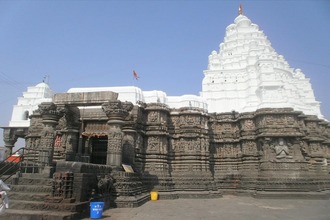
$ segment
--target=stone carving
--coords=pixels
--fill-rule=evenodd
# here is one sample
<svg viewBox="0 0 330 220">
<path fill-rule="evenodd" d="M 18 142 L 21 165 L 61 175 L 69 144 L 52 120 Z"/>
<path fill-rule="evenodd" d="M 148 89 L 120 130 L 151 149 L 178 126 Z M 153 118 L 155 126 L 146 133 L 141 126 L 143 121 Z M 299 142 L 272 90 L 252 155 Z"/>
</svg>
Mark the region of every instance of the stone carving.
<svg viewBox="0 0 330 220">
<path fill-rule="evenodd" d="M 87 137 L 94 136 L 101 136 L 107 134 L 109 129 L 108 125 L 104 123 L 93 121 L 89 122 L 87 122 L 85 126 L 84 132 L 81 134 L 84 136 L 89 136 Z"/>
<path fill-rule="evenodd" d="M 229 143 L 225 143 L 218 146 L 216 146 L 215 151 L 216 151 L 216 155 L 221 158 L 234 158 L 238 157 L 241 153 L 241 150 L 235 144 Z"/>
<path fill-rule="evenodd" d="M 160 141 L 158 137 L 149 137 L 148 140 L 148 151 L 153 152 L 159 152 L 160 148 Z"/>
<path fill-rule="evenodd" d="M 201 143 L 200 139 L 182 139 L 177 143 L 175 145 L 174 151 L 177 152 L 200 152 L 201 150 Z"/>
<path fill-rule="evenodd" d="M 279 138 L 276 145 L 275 143 L 273 146 L 273 148 L 276 154 L 276 159 L 292 159 L 292 156 L 290 156 L 290 152 L 289 148 L 287 144 L 283 138 Z"/>
<path fill-rule="evenodd" d="M 316 142 L 313 142 L 309 143 L 309 145 L 311 154 L 318 154 L 322 153 L 322 149 L 320 145 L 321 144 Z"/>
<path fill-rule="evenodd" d="M 65 199 L 71 199 L 73 196 L 73 187 L 74 177 L 73 173 L 69 172 L 62 173 L 60 172 L 56 172 L 58 173 L 54 173 L 53 177 L 52 188 L 52 196 L 59 199 L 58 201 L 61 201 Z"/>
<path fill-rule="evenodd" d="M 244 125 L 244 129 L 251 130 L 255 128 L 254 126 L 254 122 L 250 119 L 246 119 L 248 120 L 245 120 Z"/>
<path fill-rule="evenodd" d="M 121 132 L 114 132 L 110 134 L 108 138 L 109 138 L 108 143 L 108 151 L 111 152 L 121 152 L 122 145 L 123 133 Z"/>
<path fill-rule="evenodd" d="M 114 178 L 109 174 L 107 175 L 102 176 L 98 175 L 97 177 L 98 181 L 97 185 L 99 194 L 102 196 L 104 196 L 110 194 L 111 190 L 113 187 L 114 182 Z"/>
<path fill-rule="evenodd" d="M 151 111 L 148 115 L 148 121 L 153 122 L 158 122 L 159 120 L 159 113 L 155 111 Z"/>
<path fill-rule="evenodd" d="M 109 101 L 103 104 L 102 105 L 102 109 L 108 117 L 110 119 L 120 119 L 122 120 L 129 115 L 129 111 L 133 108 L 133 104 L 132 106 L 131 103 L 127 102 L 123 103 L 121 101 L 117 100 L 113 101 Z"/>
<path fill-rule="evenodd" d="M 178 127 L 180 123 L 180 117 L 175 115 L 176 116 L 172 116 L 171 119 L 174 127 Z"/>
<path fill-rule="evenodd" d="M 126 102 L 122 102 L 122 107 L 125 111 L 129 112 L 133 109 L 134 105 L 130 102 L 124 101 Z"/>
<path fill-rule="evenodd" d="M 54 103 L 50 102 L 50 103 L 45 102 L 47 103 L 42 103 L 37 107 L 39 107 L 37 111 L 42 115 L 42 117 L 46 116 L 48 117 L 57 118 L 54 120 L 58 121 L 60 117 L 62 117 L 66 111 L 66 109 L 65 108 L 57 107 Z"/>
<path fill-rule="evenodd" d="M 245 155 L 253 155 L 257 154 L 257 147 L 255 142 L 251 140 L 247 140 L 249 141 L 244 141 L 242 144 L 242 153 Z"/>
</svg>

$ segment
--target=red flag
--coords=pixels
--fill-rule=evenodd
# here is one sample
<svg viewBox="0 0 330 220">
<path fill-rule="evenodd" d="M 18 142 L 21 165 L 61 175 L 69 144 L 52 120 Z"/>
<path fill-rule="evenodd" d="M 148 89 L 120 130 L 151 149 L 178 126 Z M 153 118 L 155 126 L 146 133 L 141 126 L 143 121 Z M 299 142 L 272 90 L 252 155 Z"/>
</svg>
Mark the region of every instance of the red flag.
<svg viewBox="0 0 330 220">
<path fill-rule="evenodd" d="M 136 70 L 133 70 L 133 75 L 136 80 L 140 79 L 139 78 L 138 74 L 134 71 Z"/>
<path fill-rule="evenodd" d="M 243 13 L 243 9 L 242 4 L 240 4 L 239 9 L 239 15 L 242 15 Z"/>
</svg>

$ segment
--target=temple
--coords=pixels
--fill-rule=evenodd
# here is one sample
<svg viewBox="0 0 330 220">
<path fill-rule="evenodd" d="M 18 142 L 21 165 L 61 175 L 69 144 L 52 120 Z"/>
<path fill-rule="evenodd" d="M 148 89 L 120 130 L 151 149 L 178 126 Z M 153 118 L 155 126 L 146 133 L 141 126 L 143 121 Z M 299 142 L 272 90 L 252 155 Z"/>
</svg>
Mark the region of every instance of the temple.
<svg viewBox="0 0 330 220">
<path fill-rule="evenodd" d="M 260 198 L 275 198 L 279 197 L 294 198 L 329 198 L 330 180 L 328 160 L 330 156 L 330 124 L 324 120 L 320 110 L 320 103 L 316 101 L 309 81 L 299 69 L 293 70 L 281 55 L 277 54 L 261 30 L 246 17 L 241 10 L 234 23 L 227 27 L 224 42 L 220 44 L 219 52 L 213 51 L 209 57 L 208 68 L 204 72 L 201 95 L 167 96 L 163 91 L 144 91 L 136 87 L 71 88 L 65 93 L 55 93 L 52 99 L 38 103 L 36 110 L 32 112 L 23 107 L 14 113 L 20 116 L 20 120 L 13 116 L 12 122 L 14 126 L 4 127 L 4 136 L 7 149 L 10 152 L 18 135 L 24 136 L 26 143 L 18 172 L 7 180 L 13 185 L 12 196 L 12 206 L 13 210 L 40 209 L 56 210 L 66 213 L 74 219 L 87 208 L 91 198 L 105 201 L 107 207 L 135 207 L 149 200 L 149 193 L 154 190 L 158 191 L 160 199 L 192 198 L 213 198 L 220 197 L 224 194 L 237 194 L 254 196 Z M 29 124 L 25 131 L 20 133 L 16 126 L 22 125 L 21 120 L 26 121 L 28 115 Z M 23 193 L 29 183 L 34 183 L 29 189 L 39 193 L 30 197 Z M 7 171 L 1 175 L 10 175 Z"/>
</svg>

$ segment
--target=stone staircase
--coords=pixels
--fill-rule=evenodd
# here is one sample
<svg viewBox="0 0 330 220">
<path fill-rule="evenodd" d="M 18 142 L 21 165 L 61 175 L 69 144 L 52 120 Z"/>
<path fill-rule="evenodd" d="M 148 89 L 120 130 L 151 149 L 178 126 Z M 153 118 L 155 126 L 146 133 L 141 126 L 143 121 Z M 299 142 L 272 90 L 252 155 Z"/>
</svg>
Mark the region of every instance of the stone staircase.
<svg viewBox="0 0 330 220">
<path fill-rule="evenodd" d="M 80 219 L 88 214 L 88 204 L 84 203 L 64 203 L 48 202 L 52 192 L 52 178 L 47 178 L 39 174 L 21 174 L 21 177 L 12 177 L 5 182 L 10 185 L 11 191 L 8 192 L 9 200 L 9 207 L 3 215 L 0 215 L 0 219 L 31 220 L 59 220 Z"/>
</svg>

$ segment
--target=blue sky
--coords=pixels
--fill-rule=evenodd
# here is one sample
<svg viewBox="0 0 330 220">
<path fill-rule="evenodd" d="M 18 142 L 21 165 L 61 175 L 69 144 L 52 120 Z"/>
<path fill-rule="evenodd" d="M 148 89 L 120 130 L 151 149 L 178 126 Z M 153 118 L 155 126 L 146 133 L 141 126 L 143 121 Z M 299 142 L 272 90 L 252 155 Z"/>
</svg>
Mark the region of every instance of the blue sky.
<svg viewBox="0 0 330 220">
<path fill-rule="evenodd" d="M 134 85 L 144 90 L 161 90 L 170 95 L 199 94 L 202 86 L 203 72 L 207 67 L 208 57 L 212 50 L 217 50 L 224 37 L 226 27 L 233 22 L 237 15 L 239 4 L 243 4 L 244 14 L 260 27 L 271 41 L 273 48 L 287 60 L 292 68 L 300 68 L 311 81 L 317 100 L 322 102 L 321 111 L 330 120 L 330 103 L 328 99 L 330 92 L 330 1 L 313 0 L 287 1 L 274 0 L 270 1 L 234 1 L 189 1 L 79 1 L 75 1 L 0 1 L 0 99 L 1 109 L 0 126 L 7 126 L 10 120 L 13 106 L 28 86 L 34 85 L 42 81 L 45 75 L 49 75 L 49 83 L 54 92 L 64 92 L 73 87 L 119 86 Z M 132 76 L 133 68 L 141 78 L 135 82 Z M 1 130 L 0 145 L 3 145 Z"/>
</svg>

